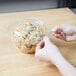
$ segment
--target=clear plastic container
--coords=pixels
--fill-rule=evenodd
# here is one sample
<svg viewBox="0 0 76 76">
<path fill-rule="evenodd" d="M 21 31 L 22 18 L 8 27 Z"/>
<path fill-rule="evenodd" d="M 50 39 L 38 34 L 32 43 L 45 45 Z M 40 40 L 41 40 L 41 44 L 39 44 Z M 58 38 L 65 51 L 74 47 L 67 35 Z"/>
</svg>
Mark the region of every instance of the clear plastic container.
<svg viewBox="0 0 76 76">
<path fill-rule="evenodd" d="M 35 48 L 36 46 L 43 38 L 47 33 L 47 27 L 46 23 L 38 19 L 22 19 L 24 20 L 20 20 L 14 23 L 13 22 L 11 33 L 12 40 L 15 42 L 18 47 L 18 49 L 19 47 L 21 51 L 25 53 L 34 53 L 35 52 Z"/>
</svg>

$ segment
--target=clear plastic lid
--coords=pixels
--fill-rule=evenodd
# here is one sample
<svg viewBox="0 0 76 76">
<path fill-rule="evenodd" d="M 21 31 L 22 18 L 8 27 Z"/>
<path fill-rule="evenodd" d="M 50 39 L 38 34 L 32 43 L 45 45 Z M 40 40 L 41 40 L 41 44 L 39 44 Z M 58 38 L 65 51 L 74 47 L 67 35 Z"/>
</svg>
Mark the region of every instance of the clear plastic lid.
<svg viewBox="0 0 76 76">
<path fill-rule="evenodd" d="M 28 53 L 34 53 L 35 52 L 35 48 L 38 43 L 42 40 L 45 35 L 47 35 L 47 27 L 46 23 L 38 19 L 25 19 L 17 21 L 15 23 L 14 22 L 12 26 L 10 26 L 10 32 L 11 30 L 10 35 L 13 41 L 15 41 L 15 42 L 17 45 L 23 52 Z"/>
</svg>

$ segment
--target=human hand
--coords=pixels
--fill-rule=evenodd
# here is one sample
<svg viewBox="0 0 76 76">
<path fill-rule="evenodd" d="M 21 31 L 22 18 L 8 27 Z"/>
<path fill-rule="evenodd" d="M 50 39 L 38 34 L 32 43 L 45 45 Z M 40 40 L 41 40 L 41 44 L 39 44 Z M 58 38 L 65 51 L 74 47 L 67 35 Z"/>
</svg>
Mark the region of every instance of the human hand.
<svg viewBox="0 0 76 76">
<path fill-rule="evenodd" d="M 51 61 L 53 64 L 57 65 L 56 66 L 59 70 L 63 76 L 76 76 L 76 68 L 75 68 L 63 57 L 59 51 L 59 49 L 52 43 L 48 37 L 44 37 L 43 40 L 44 41 L 42 41 L 38 44 L 36 48 L 35 57 L 39 59 L 40 60 Z"/>
<path fill-rule="evenodd" d="M 35 57 L 39 59 L 40 60 L 49 61 L 54 62 L 54 61 L 56 58 L 59 52 L 59 50 L 50 40 L 47 36 L 45 36 L 42 41 L 38 44 L 36 48 Z"/>
<path fill-rule="evenodd" d="M 53 27 L 51 31 L 53 36 L 55 36 L 55 37 L 65 41 L 71 41 L 76 40 L 76 26 L 71 25 L 67 24 L 63 24 L 61 25 L 60 25 Z"/>
</svg>

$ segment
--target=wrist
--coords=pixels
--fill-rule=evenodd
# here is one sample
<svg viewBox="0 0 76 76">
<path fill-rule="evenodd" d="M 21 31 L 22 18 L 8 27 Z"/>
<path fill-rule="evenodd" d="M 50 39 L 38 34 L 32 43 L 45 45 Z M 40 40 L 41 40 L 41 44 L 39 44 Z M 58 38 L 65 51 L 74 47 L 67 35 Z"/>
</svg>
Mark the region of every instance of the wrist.
<svg viewBox="0 0 76 76">
<path fill-rule="evenodd" d="M 50 54 L 50 58 L 49 56 L 50 59 L 50 63 L 51 62 L 55 65 L 59 64 L 62 60 L 62 56 L 60 52 L 59 51 L 57 52 L 52 56 Z"/>
<path fill-rule="evenodd" d="M 71 75 L 75 76 L 76 74 L 76 70 L 75 69 L 64 57 L 59 53 L 53 61 L 53 65 L 54 63 L 55 65 L 59 70 L 63 76 L 73 76 Z M 71 74 L 71 72 L 72 72 L 72 73 Z"/>
</svg>

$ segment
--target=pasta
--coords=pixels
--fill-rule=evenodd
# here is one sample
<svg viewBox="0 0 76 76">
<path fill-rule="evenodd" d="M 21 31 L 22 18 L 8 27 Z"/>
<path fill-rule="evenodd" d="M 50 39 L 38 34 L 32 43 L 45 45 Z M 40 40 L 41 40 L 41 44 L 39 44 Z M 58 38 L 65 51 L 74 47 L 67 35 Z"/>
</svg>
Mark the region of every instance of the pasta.
<svg viewBox="0 0 76 76">
<path fill-rule="evenodd" d="M 45 23 L 42 21 L 34 19 L 26 19 L 28 20 L 24 20 L 24 22 L 20 23 L 21 24 L 17 26 L 14 31 L 13 34 L 14 37 L 17 45 L 24 53 L 34 53 L 35 52 L 35 48 L 38 43 L 42 40 L 46 33 L 45 28 Z"/>
</svg>

